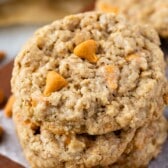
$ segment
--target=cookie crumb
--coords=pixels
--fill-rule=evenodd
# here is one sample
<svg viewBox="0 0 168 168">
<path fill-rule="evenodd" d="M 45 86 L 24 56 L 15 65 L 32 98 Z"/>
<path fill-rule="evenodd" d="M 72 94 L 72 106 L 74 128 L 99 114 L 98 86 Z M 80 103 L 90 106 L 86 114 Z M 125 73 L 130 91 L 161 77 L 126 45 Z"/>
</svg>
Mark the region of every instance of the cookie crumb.
<svg viewBox="0 0 168 168">
<path fill-rule="evenodd" d="M 69 143 L 68 141 L 69 145 L 68 148 L 71 153 L 72 151 L 72 153 L 77 151 L 80 152 L 85 148 L 85 144 L 82 142 L 74 138 L 72 140 L 71 139 Z"/>
<path fill-rule="evenodd" d="M 128 54 L 125 58 L 127 62 L 128 60 L 128 62 L 133 60 L 139 58 L 139 55 L 135 54 L 130 54 L 129 56 Z"/>
<path fill-rule="evenodd" d="M 7 104 L 6 104 L 4 109 L 4 113 L 6 117 L 11 118 L 12 116 L 12 108 L 14 101 L 14 97 L 12 94 L 8 100 Z"/>
</svg>

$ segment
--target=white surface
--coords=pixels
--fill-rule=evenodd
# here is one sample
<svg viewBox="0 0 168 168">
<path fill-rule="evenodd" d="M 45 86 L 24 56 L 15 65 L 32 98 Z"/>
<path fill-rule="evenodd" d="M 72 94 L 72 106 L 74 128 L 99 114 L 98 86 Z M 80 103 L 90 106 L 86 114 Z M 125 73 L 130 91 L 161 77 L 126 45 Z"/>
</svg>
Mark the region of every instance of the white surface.
<svg viewBox="0 0 168 168">
<path fill-rule="evenodd" d="M 29 167 L 23 155 L 20 144 L 19 143 L 18 139 L 16 135 L 15 128 L 13 124 L 12 119 L 8 119 L 4 117 L 3 113 L 4 112 L 0 110 L 0 124 L 4 129 L 4 133 L 2 141 L 0 145 L 0 153 L 12 159 L 19 163 L 20 163 L 27 168 L 28 167 Z"/>
</svg>

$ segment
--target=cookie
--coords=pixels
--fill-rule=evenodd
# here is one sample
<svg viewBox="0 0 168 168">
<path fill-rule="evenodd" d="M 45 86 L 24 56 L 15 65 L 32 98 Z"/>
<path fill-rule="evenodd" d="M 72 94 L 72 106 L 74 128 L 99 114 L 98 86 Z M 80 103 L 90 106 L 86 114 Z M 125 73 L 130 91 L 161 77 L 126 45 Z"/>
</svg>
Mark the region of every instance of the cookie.
<svg viewBox="0 0 168 168">
<path fill-rule="evenodd" d="M 79 168 L 99 166 L 106 166 L 111 164 L 117 161 L 117 160 L 121 155 L 124 151 L 129 143 L 132 139 L 135 133 L 135 129 L 129 129 L 121 130 L 103 135 L 76 134 L 54 134 L 47 130 L 42 127 L 41 128 L 33 126 L 32 123 L 24 120 L 24 111 L 14 112 L 14 121 L 16 125 L 18 135 L 24 151 L 26 157 L 30 164 L 32 168 L 56 168 L 54 167 L 61 168 L 69 167 L 74 168 Z"/>
<path fill-rule="evenodd" d="M 149 24 L 153 26 L 157 31 L 162 38 L 168 38 L 168 24 L 167 20 L 168 16 L 168 0 L 140 0 L 142 1 L 136 0 L 98 0 L 96 4 L 96 9 L 99 11 L 119 13 L 121 13 L 125 15 L 130 22 L 138 24 L 137 23 L 137 22 L 142 23 Z"/>
<path fill-rule="evenodd" d="M 127 127 L 134 128 L 140 127 L 148 120 L 159 117 L 165 106 L 163 98 L 167 91 L 165 90 L 167 82 L 165 75 L 165 65 L 162 52 L 159 46 L 159 38 L 156 32 L 148 26 L 137 26 L 126 23 L 124 17 L 113 14 L 108 14 L 91 12 L 66 17 L 40 29 L 36 32 L 34 36 L 27 44 L 16 58 L 13 72 L 12 83 L 12 91 L 16 100 L 14 106 L 13 111 L 24 111 L 24 117 L 52 132 L 56 134 L 60 132 L 67 133 L 86 133 L 92 135 L 98 135 L 107 133 Z"/>
<path fill-rule="evenodd" d="M 132 141 L 128 144 L 127 148 L 115 164 L 111 165 L 111 167 L 116 168 L 132 168 L 132 167 L 136 168 L 143 167 L 147 167 L 147 166 L 151 159 L 156 157 L 161 150 L 161 146 L 164 142 L 166 140 L 167 134 L 167 122 L 165 118 L 163 117 L 161 117 L 161 118 L 149 124 L 146 124 L 145 126 L 138 129 L 137 130 L 135 135 Z"/>
<path fill-rule="evenodd" d="M 156 157 L 160 151 L 162 145 L 166 139 L 167 135 L 167 121 L 163 116 L 156 120 L 147 123 L 143 126 L 135 130 L 128 129 L 120 130 L 103 135 L 90 135 L 86 134 L 70 135 L 61 135 L 55 134 L 43 128 L 39 129 L 31 126 L 31 123 L 24 121 L 24 111 L 20 112 L 14 112 L 14 121 L 16 125 L 18 135 L 26 156 L 30 163 L 32 168 L 36 168 L 40 167 L 47 168 L 52 168 L 56 167 L 61 168 L 75 168 L 82 167 L 80 168 L 89 167 L 99 167 L 101 166 L 105 168 L 107 167 L 120 168 L 131 168 L 132 166 L 136 168 L 143 167 L 147 166 L 150 160 Z"/>
</svg>

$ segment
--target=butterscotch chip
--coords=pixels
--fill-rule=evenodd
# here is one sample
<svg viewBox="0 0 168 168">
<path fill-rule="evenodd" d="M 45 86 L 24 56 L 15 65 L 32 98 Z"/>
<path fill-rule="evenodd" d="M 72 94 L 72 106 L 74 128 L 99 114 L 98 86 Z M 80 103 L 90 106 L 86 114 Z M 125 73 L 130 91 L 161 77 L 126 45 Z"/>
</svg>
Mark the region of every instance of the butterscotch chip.
<svg viewBox="0 0 168 168">
<path fill-rule="evenodd" d="M 5 116 L 9 118 L 12 117 L 12 108 L 14 101 L 14 96 L 13 95 L 11 96 L 10 97 L 8 100 L 7 104 L 5 105 L 4 112 Z"/>
<path fill-rule="evenodd" d="M 81 58 L 83 58 L 87 60 L 92 63 L 96 63 L 98 60 L 98 59 L 95 53 L 96 53 L 96 50 L 97 46 L 95 41 L 93 40 L 89 40 L 82 42 L 82 43 L 75 47 L 74 52 L 74 54 L 80 57 Z"/>
<path fill-rule="evenodd" d="M 135 0 L 97 0 L 96 3 L 96 10 L 98 11 L 105 12 L 109 12 L 113 11 L 119 13 L 124 14 L 128 21 L 132 23 L 133 24 L 141 23 L 142 24 L 149 24 L 153 26 L 157 31 L 162 38 L 168 38 L 168 24 L 167 20 L 168 16 L 168 0 L 139 0 L 141 1 Z"/>
<path fill-rule="evenodd" d="M 34 108 L 37 104 L 37 101 L 35 100 L 31 100 L 31 104 Z"/>
<path fill-rule="evenodd" d="M 44 91 L 44 95 L 47 96 L 48 96 L 53 92 L 57 91 L 61 89 L 67 85 L 67 82 L 61 75 L 54 71 L 49 71 L 47 75 L 46 82 L 45 90 Z"/>
<path fill-rule="evenodd" d="M 104 74 L 107 82 L 107 86 L 112 90 L 113 90 L 117 89 L 118 85 L 118 83 L 119 71 L 117 67 L 113 65 L 108 65 L 104 67 Z"/>
<path fill-rule="evenodd" d="M 0 51 L 0 61 L 1 61 L 6 57 L 6 53 L 2 51 Z"/>
</svg>

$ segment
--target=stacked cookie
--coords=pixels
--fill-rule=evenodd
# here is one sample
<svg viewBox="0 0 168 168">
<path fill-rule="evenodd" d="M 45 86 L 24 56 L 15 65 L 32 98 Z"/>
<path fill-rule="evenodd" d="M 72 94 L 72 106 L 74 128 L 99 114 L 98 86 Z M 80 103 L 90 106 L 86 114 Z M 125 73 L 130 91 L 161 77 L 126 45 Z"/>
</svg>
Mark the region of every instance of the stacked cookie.
<svg viewBox="0 0 168 168">
<path fill-rule="evenodd" d="M 96 10 L 104 12 L 109 12 L 120 13 L 124 14 L 129 21 L 136 24 L 138 23 L 143 24 L 149 24 L 154 27 L 162 38 L 168 38 L 168 20 L 167 22 L 168 14 L 168 0 L 97 0 L 96 5 Z"/>
<path fill-rule="evenodd" d="M 68 16 L 38 30 L 16 58 L 13 72 L 12 83 L 12 90 L 15 97 L 15 102 L 13 108 L 13 117 L 22 146 L 25 154 L 30 163 L 33 168 L 52 168 L 107 167 L 139 167 L 146 166 L 152 158 L 158 154 L 162 145 L 166 138 L 167 125 L 163 113 L 165 105 L 165 98 L 167 94 L 167 81 L 165 75 L 165 65 L 162 52 L 159 46 L 159 38 L 156 32 L 148 26 L 129 25 L 123 17 L 111 13 L 107 14 L 92 12 L 82 14 Z"/>
</svg>

